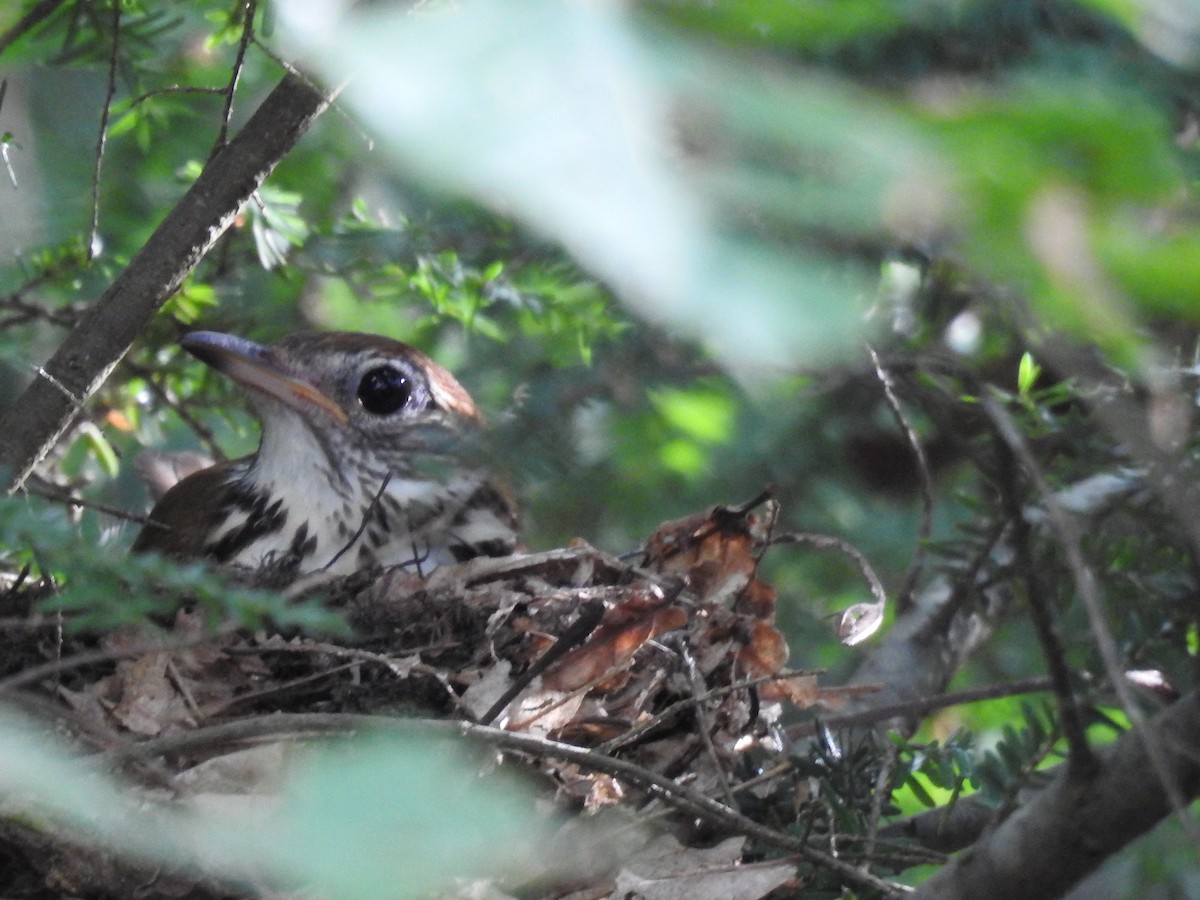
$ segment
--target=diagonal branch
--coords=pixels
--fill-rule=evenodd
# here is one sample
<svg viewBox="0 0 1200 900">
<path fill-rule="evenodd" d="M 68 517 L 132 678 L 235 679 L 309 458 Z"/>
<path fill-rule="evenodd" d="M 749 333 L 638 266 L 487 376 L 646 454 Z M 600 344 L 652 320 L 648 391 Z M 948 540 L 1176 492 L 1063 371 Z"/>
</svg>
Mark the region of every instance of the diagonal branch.
<svg viewBox="0 0 1200 900">
<path fill-rule="evenodd" d="M 99 387 L 148 322 L 238 214 L 242 206 L 330 101 L 299 77 L 286 75 L 233 140 L 211 159 L 198 178 L 123 271 L 88 312 L 18 400 L 0 416 L 0 464 L 9 493 L 19 489 L 34 468 L 69 427 L 84 401 Z"/>
<path fill-rule="evenodd" d="M 1085 782 L 1064 767 L 1054 782 L 1018 812 L 922 885 L 915 896 L 924 900 L 968 897 L 974 900 L 1034 900 L 1059 896 L 1115 852 L 1171 814 L 1174 805 L 1148 752 L 1142 734 L 1130 731 L 1109 747 L 1099 751 L 1099 768 Z M 1174 783 L 1189 800 L 1200 792 L 1200 694 L 1192 692 L 1146 723 L 1147 739 L 1156 745 Z"/>
<path fill-rule="evenodd" d="M 65 4 L 66 0 L 41 0 L 27 11 L 23 17 L 0 36 L 0 54 L 4 53 L 8 48 L 57 12 L 59 8 Z"/>
</svg>

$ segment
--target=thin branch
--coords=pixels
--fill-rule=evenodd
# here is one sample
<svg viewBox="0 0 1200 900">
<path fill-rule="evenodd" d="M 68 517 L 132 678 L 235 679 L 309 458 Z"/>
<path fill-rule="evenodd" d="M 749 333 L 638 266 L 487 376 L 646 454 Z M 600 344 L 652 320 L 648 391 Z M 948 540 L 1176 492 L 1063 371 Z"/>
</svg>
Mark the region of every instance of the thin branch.
<svg viewBox="0 0 1200 900">
<path fill-rule="evenodd" d="M 634 763 L 561 742 L 486 726 L 440 720 L 401 719 L 366 715 L 305 713 L 297 714 L 277 713 L 155 738 L 104 753 L 98 758 L 113 764 L 146 759 L 162 755 L 264 739 L 308 740 L 317 735 L 386 730 L 440 736 L 461 736 L 476 739 L 499 749 L 563 760 L 622 779 L 653 794 L 680 811 L 735 834 L 744 834 L 760 844 L 797 854 L 812 864 L 832 871 L 850 885 L 891 898 L 905 890 L 807 844 L 795 836 L 775 831 L 692 789 Z"/>
<path fill-rule="evenodd" d="M 786 735 L 794 741 L 815 735 L 820 727 L 836 729 L 866 725 L 897 718 L 919 719 L 941 709 L 971 703 L 1024 694 L 1051 691 L 1053 687 L 1051 680 L 1043 675 L 1014 682 L 920 698 L 909 701 L 859 710 L 849 713 L 826 716 L 818 720 L 796 724 L 786 729 Z"/>
<path fill-rule="evenodd" d="M 886 603 L 886 593 L 881 580 L 863 553 L 847 540 L 836 536 L 807 532 L 789 532 L 772 536 L 771 544 L 802 544 L 816 547 L 821 550 L 835 550 L 849 557 L 855 562 L 868 585 L 875 600 L 881 604 Z"/>
<path fill-rule="evenodd" d="M 155 97 L 170 94 L 201 94 L 221 96 L 226 96 L 226 87 L 213 87 L 178 85 L 170 86 L 148 90 L 129 101 L 130 108 L 135 107 L 146 101 Z"/>
<path fill-rule="evenodd" d="M 325 570 L 331 569 L 354 545 L 360 538 L 366 529 L 394 475 L 393 471 L 389 469 L 385 475 L 371 502 L 364 511 L 357 529 L 349 539 L 323 568 Z M 414 557 L 416 552 L 414 546 Z"/>
<path fill-rule="evenodd" d="M 0 35 L 0 56 L 4 53 L 8 48 L 55 13 L 67 0 L 42 0 L 36 4 L 16 23 L 2 35 Z"/>
<path fill-rule="evenodd" d="M 285 77 L 228 145 L 214 157 L 138 253 L 75 328 L 43 368 L 45 372 L 67 388 L 69 396 L 60 393 L 47 379 L 38 378 L 0 416 L 0 465 L 9 493 L 17 489 L 65 432 L 78 412 L 78 404 L 71 400 L 91 397 L 153 316 L 238 214 L 243 204 L 330 102 L 298 78 Z"/>
<path fill-rule="evenodd" d="M 254 19 L 257 8 L 257 0 L 245 0 L 245 15 L 242 33 L 238 45 L 230 79 L 223 91 L 225 99 L 220 128 L 210 158 L 223 149 L 226 143 L 233 110 L 237 86 L 243 69 L 246 51 L 254 35 Z"/>
<path fill-rule="evenodd" d="M 646 734 L 678 715 L 700 703 L 732 693 L 748 690 L 765 683 L 781 681 L 793 678 L 825 674 L 823 669 L 812 669 L 808 670 L 790 670 L 736 682 L 732 684 L 710 689 L 701 695 L 682 698 L 656 714 L 597 747 L 598 751 L 606 754 L 633 743 Z"/>
<path fill-rule="evenodd" d="M 1150 764 L 1162 782 L 1162 787 L 1178 815 L 1182 825 L 1191 840 L 1200 842 L 1200 831 L 1187 815 L 1185 798 L 1179 784 L 1174 781 L 1165 751 L 1150 740 L 1144 715 L 1136 703 L 1130 683 L 1124 676 L 1124 671 L 1116 641 L 1108 625 L 1094 576 L 1083 555 L 1081 534 L 1076 523 L 1066 512 L 1048 483 L 1036 460 L 1011 419 L 989 393 L 981 392 L 982 402 L 999 433 L 1015 454 L 1033 481 L 1043 501 L 1050 524 L 1057 534 L 1078 593 L 1083 603 L 1090 629 L 1098 647 L 1109 681 L 1132 725 L 1134 732 L 1142 737 Z"/>
<path fill-rule="evenodd" d="M 533 662 L 528 668 L 492 705 L 479 719 L 480 724 L 490 725 L 522 691 L 553 664 L 563 657 L 567 652 L 583 642 L 599 623 L 605 611 L 605 604 L 598 599 L 582 603 L 576 620 L 564 630 L 553 645 Z"/>
<path fill-rule="evenodd" d="M 167 407 L 193 432 L 204 447 L 206 452 L 216 461 L 224 461 L 229 458 L 217 442 L 214 432 L 194 415 L 178 398 L 172 396 L 162 384 L 158 373 L 127 358 L 122 363 L 131 373 L 141 378 L 160 405 Z"/>
<path fill-rule="evenodd" d="M 882 816 L 884 800 L 892 795 L 889 786 L 899 758 L 899 747 L 894 743 L 889 741 L 884 746 L 882 763 L 876 775 L 873 791 L 867 833 L 864 845 L 864 856 L 869 859 L 875 859 L 875 848 Z"/>
<path fill-rule="evenodd" d="M 21 687 L 76 669 L 99 663 L 110 662 L 156 652 L 170 652 L 210 642 L 216 637 L 211 633 L 187 637 L 138 643 L 83 652 L 28 668 L 0 680 L 0 696 Z"/>
<path fill-rule="evenodd" d="M 1087 739 L 1085 721 L 1072 685 L 1064 648 L 1047 602 L 1030 545 L 1030 525 L 1024 513 L 1022 499 L 1018 494 L 1014 455 L 1020 454 L 1028 469 L 1033 463 L 1033 455 L 1009 414 L 992 397 L 986 397 L 982 405 L 1002 442 L 999 454 L 999 477 L 1002 505 L 1012 530 L 1011 542 L 1015 555 L 1015 576 L 1024 582 L 1026 598 L 1035 632 L 1053 684 L 1062 719 L 1063 729 L 1070 753 L 1069 764 L 1080 778 L 1085 778 L 1096 769 L 1096 758 Z"/>
<path fill-rule="evenodd" d="M 121 26 L 121 4 L 115 0 L 112 4 L 112 43 L 109 60 L 106 93 L 102 106 L 100 126 L 96 144 L 91 188 L 92 196 L 91 224 L 87 251 L 89 260 L 94 259 L 101 250 L 99 231 L 100 207 L 100 187 L 103 159 L 106 146 L 113 99 L 116 92 L 116 82 L 119 57 Z"/>
<path fill-rule="evenodd" d="M 697 700 L 693 707 L 696 730 L 709 760 L 727 806 L 735 810 L 739 809 L 726 772 L 712 738 L 713 727 L 704 701 Z M 679 641 L 679 651 L 684 664 L 693 700 L 707 694 L 707 686 L 686 641 Z"/>
<path fill-rule="evenodd" d="M 149 516 L 134 514 L 122 508 L 84 498 L 48 483 L 31 479 L 23 486 L 23 490 L 31 494 L 71 508 L 92 510 L 128 522 L 143 525 L 151 524 Z"/>
<path fill-rule="evenodd" d="M 897 611 L 902 612 L 911 606 L 914 592 L 923 570 L 927 552 L 927 545 L 932 533 L 934 498 L 933 486 L 927 455 L 916 431 L 906 415 L 895 390 L 894 380 L 889 370 L 883 366 L 877 353 L 872 346 L 867 348 L 890 410 L 912 451 L 918 472 L 922 499 L 922 512 L 917 541 L 912 559 L 896 596 Z"/>
<path fill-rule="evenodd" d="M 769 540 L 770 545 L 789 543 L 809 544 L 823 550 L 837 550 L 855 561 L 868 584 L 875 599 L 874 603 L 856 603 L 836 614 L 838 621 L 835 631 L 844 644 L 851 646 L 861 643 L 877 631 L 883 620 L 886 610 L 886 593 L 881 581 L 866 558 L 853 544 L 839 537 L 805 532 L 774 535 Z"/>
<path fill-rule="evenodd" d="M 33 321 L 42 321 L 59 327 L 72 328 L 78 319 L 74 315 L 57 310 L 47 309 L 37 304 L 30 303 L 22 299 L 16 294 L 4 298 L 0 298 L 0 308 L 9 308 L 14 310 L 14 314 L 0 321 L 0 330 Z"/>
</svg>

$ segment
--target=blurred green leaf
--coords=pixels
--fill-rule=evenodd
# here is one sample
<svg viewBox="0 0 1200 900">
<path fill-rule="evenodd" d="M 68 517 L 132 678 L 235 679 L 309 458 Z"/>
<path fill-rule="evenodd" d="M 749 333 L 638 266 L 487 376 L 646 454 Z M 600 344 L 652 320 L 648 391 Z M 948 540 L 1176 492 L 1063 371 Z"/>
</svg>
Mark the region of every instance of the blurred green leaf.
<svg viewBox="0 0 1200 900">
<path fill-rule="evenodd" d="M 756 43 L 782 44 L 788 47 L 809 47 L 839 44 L 849 39 L 891 31 L 906 21 L 907 15 L 923 4 L 890 0 L 732 0 L 721 0 L 703 4 L 662 0 L 649 6 L 650 11 L 658 14 L 674 24 L 698 29 L 732 39 L 751 37 Z"/>
<path fill-rule="evenodd" d="M 103 846 L 125 858 L 202 871 L 228 885 L 247 879 L 349 900 L 423 897 L 459 878 L 521 872 L 547 838 L 547 824 L 533 813 L 531 801 L 515 783 L 498 778 L 479 779 L 478 762 L 447 741 L 380 733 L 331 742 L 302 754 L 302 761 L 280 774 L 281 798 L 259 797 L 252 823 L 237 823 L 224 816 L 150 802 L 43 738 L 46 730 L 6 710 L 0 712 L 0 783 L 10 816 L 18 812 L 36 827 L 57 826 L 85 843 Z"/>
<path fill-rule="evenodd" d="M 338 2 L 283 5 L 286 29 L 336 81 L 355 72 L 345 95 L 414 169 L 434 181 L 505 207 L 541 232 L 560 241 L 641 313 L 705 340 L 722 358 L 750 373 L 844 351 L 860 323 L 864 269 L 790 247 L 785 250 L 753 234 L 752 219 L 759 213 L 820 216 L 832 227 L 867 218 L 880 183 L 899 182 L 921 158 L 915 130 L 841 86 L 819 80 L 768 79 L 701 54 L 663 34 L 640 35 L 616 7 L 481 2 L 415 17 L 397 12 L 350 13 Z M 783 171 L 808 170 L 807 189 L 778 204 L 780 181 L 766 169 L 751 175 L 717 167 L 707 176 L 705 147 L 696 154 L 697 179 L 672 162 L 668 104 L 675 93 L 694 98 L 699 126 L 711 119 L 729 126 L 735 142 L 768 150 L 763 158 L 786 160 Z M 746 228 L 718 224 L 717 208 L 729 209 L 731 197 L 744 207 Z M 850 123 L 878 132 L 847 145 L 837 137 Z M 838 190 L 819 191 L 831 171 Z M 773 101 L 744 102 L 765 92 Z"/>
<path fill-rule="evenodd" d="M 1133 361 L 1140 345 L 1132 313 L 1109 284 L 1092 236 L 1098 232 L 1112 237 L 1111 223 L 1128 222 L 1132 205 L 1165 200 L 1179 186 L 1179 169 L 1165 116 L 1138 91 L 1106 79 L 1090 79 L 1073 86 L 1066 80 L 1028 77 L 973 96 L 952 100 L 944 113 L 930 118 L 948 159 L 954 160 L 957 178 L 967 200 L 967 239 L 974 263 L 994 276 L 1023 283 L 1044 322 L 1095 339 L 1122 360 Z M 1125 281 L 1136 282 L 1139 276 L 1126 270 Z"/>
<path fill-rule="evenodd" d="M 273 621 L 278 627 L 299 627 L 318 632 L 347 636 L 350 630 L 341 616 L 324 608 L 318 600 L 290 601 L 276 593 L 247 588 L 199 563 L 183 565 L 151 555 L 132 555 L 109 535 L 100 542 L 66 519 L 61 510 L 10 499 L 0 505 L 0 557 L 15 567 L 29 561 L 61 587 L 59 591 L 43 603 L 45 609 L 66 613 L 66 627 L 76 630 L 102 630 L 143 623 L 152 615 L 169 618 L 184 598 L 206 612 L 210 625 L 232 622 L 255 629 Z"/>
<path fill-rule="evenodd" d="M 503 873 L 519 874 L 534 860 L 548 836 L 547 824 L 534 815 L 531 801 L 514 781 L 495 775 L 485 780 L 477 776 L 478 763 L 448 741 L 375 734 L 350 745 L 335 745 L 313 754 L 299 767 L 271 824 L 266 829 L 279 872 L 319 886 L 331 896 L 365 898 L 421 897 L 457 878 Z M 251 840 L 259 830 L 242 835 Z"/>
</svg>

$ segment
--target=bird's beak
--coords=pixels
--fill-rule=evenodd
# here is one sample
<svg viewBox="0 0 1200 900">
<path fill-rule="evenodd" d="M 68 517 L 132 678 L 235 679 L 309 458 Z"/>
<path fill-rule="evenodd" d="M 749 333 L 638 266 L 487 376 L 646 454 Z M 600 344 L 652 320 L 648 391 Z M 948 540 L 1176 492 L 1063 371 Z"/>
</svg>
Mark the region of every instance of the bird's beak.
<svg viewBox="0 0 1200 900">
<path fill-rule="evenodd" d="M 348 422 L 348 415 L 339 405 L 311 384 L 288 373 L 282 366 L 277 356 L 270 348 L 242 338 L 217 332 L 192 332 L 180 340 L 180 346 L 206 364 L 242 385 L 273 398 L 306 415 L 317 409 L 343 424 Z"/>
</svg>

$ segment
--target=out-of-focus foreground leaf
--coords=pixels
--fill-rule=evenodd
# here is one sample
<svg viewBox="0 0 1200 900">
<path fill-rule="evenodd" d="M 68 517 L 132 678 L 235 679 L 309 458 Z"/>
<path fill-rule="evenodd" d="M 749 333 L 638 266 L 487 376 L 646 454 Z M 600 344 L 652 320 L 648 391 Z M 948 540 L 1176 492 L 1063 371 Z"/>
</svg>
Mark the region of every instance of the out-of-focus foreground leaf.
<svg viewBox="0 0 1200 900">
<path fill-rule="evenodd" d="M 809 363 L 845 349 L 861 320 L 866 272 L 776 240 L 788 227 L 818 223 L 830 233 L 858 231 L 879 221 L 881 203 L 902 185 L 921 181 L 918 130 L 843 84 L 783 71 L 764 73 L 686 44 L 668 33 L 636 28 L 616 5 L 477 2 L 434 13 L 351 12 L 340 1 L 284 4 L 282 19 L 291 38 L 334 83 L 349 79 L 344 95 L 407 166 L 440 185 L 480 198 L 562 244 L 645 316 L 703 340 L 735 368 L 750 369 Z"/>
<path fill-rule="evenodd" d="M 197 869 L 228 883 L 241 881 L 311 890 L 317 895 L 368 900 L 426 895 L 454 878 L 518 870 L 544 837 L 544 825 L 533 819 L 529 802 L 514 785 L 478 779 L 476 763 L 444 741 L 378 734 L 334 742 L 321 749 L 301 751 L 281 775 L 278 791 L 264 796 L 243 796 L 236 816 L 207 811 L 220 806 L 197 803 L 190 809 L 155 804 L 52 743 L 38 726 L 8 711 L 0 711 L 0 786 L 9 815 L 19 811 L 29 827 L 65 831 L 86 845 L 105 845 L 127 857 L 176 869 Z"/>
</svg>

